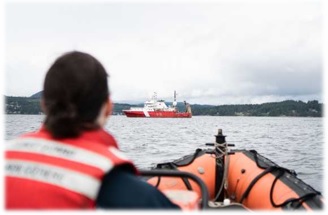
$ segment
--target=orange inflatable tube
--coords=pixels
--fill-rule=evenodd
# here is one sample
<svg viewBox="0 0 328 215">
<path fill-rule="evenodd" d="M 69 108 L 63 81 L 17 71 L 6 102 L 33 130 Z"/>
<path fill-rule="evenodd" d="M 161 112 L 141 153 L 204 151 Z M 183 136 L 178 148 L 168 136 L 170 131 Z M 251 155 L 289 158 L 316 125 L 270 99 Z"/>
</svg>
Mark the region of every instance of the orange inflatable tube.
<svg viewBox="0 0 328 215">
<path fill-rule="evenodd" d="M 296 173 L 277 165 L 268 159 L 260 155 L 255 150 L 234 150 L 228 155 L 223 156 L 213 153 L 213 150 L 202 150 L 198 149 L 193 155 L 186 156 L 178 160 L 168 163 L 159 164 L 155 169 L 168 170 L 166 169 L 187 172 L 197 176 L 203 181 L 207 188 L 209 193 L 209 198 L 213 201 L 218 201 L 223 202 L 224 199 L 229 199 L 233 203 L 237 203 L 242 204 L 244 208 L 255 210 L 293 210 L 297 209 L 312 210 L 322 209 L 323 205 L 323 200 L 321 194 L 310 186 L 296 177 Z M 187 180 L 186 178 L 161 176 L 161 177 L 156 176 L 146 180 L 151 184 L 157 187 L 164 192 L 171 190 L 193 190 L 201 197 L 201 189 L 195 182 Z M 220 194 L 216 193 L 221 189 L 222 182 L 226 182 L 224 188 Z"/>
<path fill-rule="evenodd" d="M 227 191 L 228 197 L 234 201 L 241 203 L 249 209 L 272 210 L 281 210 L 293 204 L 301 204 L 297 207 L 301 207 L 306 210 L 311 210 L 311 208 L 320 208 L 322 200 L 316 191 L 296 177 L 296 174 L 286 169 L 279 167 L 269 160 L 253 151 L 240 150 L 242 151 L 236 151 L 235 154 L 229 156 L 228 161 L 226 157 L 226 162 L 229 162 L 228 176 L 228 187 Z M 311 196 L 315 198 L 307 202 L 306 199 Z"/>
<path fill-rule="evenodd" d="M 174 167 L 176 170 L 188 172 L 193 174 L 199 177 L 204 182 L 208 189 L 210 198 L 214 198 L 215 194 L 216 175 L 216 167 L 215 158 L 212 154 L 207 154 L 202 151 L 189 165 L 176 166 Z M 187 181 L 180 178 L 166 177 L 153 177 L 148 180 L 148 183 L 158 187 L 161 191 L 168 190 L 188 190 L 188 187 L 195 191 L 201 197 L 201 192 L 199 186 L 195 182 L 187 180 Z"/>
</svg>

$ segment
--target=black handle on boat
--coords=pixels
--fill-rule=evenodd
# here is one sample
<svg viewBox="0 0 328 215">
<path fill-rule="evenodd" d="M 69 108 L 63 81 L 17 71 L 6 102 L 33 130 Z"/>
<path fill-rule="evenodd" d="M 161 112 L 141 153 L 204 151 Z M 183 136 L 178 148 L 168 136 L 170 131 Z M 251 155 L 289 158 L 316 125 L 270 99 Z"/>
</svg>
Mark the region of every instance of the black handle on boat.
<svg viewBox="0 0 328 215">
<path fill-rule="evenodd" d="M 209 194 L 208 190 L 204 182 L 197 176 L 188 172 L 181 171 L 163 170 L 142 170 L 138 171 L 140 172 L 142 176 L 164 176 L 181 177 L 185 177 L 189 178 L 198 184 L 201 189 L 202 198 L 201 207 L 203 209 L 208 208 Z"/>
</svg>

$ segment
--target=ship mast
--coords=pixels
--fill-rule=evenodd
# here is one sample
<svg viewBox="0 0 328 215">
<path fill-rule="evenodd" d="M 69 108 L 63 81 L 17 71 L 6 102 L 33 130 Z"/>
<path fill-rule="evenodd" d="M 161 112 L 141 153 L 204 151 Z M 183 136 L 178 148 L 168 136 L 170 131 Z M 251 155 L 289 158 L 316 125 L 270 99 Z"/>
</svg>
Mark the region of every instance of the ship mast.
<svg viewBox="0 0 328 215">
<path fill-rule="evenodd" d="M 153 97 L 152 95 L 152 100 L 157 101 L 157 92 L 154 92 Z"/>
<path fill-rule="evenodd" d="M 174 100 L 172 104 L 173 107 L 176 107 L 177 104 L 176 99 L 176 94 L 177 96 L 176 91 L 174 91 Z"/>
</svg>

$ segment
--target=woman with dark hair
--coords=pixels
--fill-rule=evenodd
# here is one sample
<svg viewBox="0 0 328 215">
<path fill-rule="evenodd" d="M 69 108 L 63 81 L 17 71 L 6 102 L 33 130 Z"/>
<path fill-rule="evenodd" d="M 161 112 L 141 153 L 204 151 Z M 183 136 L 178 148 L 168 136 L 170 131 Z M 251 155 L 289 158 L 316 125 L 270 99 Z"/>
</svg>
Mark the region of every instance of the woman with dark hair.
<svg viewBox="0 0 328 215">
<path fill-rule="evenodd" d="M 133 209 L 162 209 L 166 208 L 179 209 L 158 190 L 137 177 L 138 171 L 130 160 L 121 153 L 113 136 L 103 129 L 107 119 L 110 115 L 113 107 L 110 97 L 107 80 L 108 76 L 104 68 L 99 61 L 90 55 L 85 53 L 74 51 L 65 54 L 57 59 L 46 74 L 41 102 L 42 109 L 46 115 L 44 123 L 40 130 L 34 133 L 29 133 L 7 143 L 6 154 L 5 184 L 6 189 L 5 200 L 6 209 L 80 209 L 84 208 Z"/>
</svg>

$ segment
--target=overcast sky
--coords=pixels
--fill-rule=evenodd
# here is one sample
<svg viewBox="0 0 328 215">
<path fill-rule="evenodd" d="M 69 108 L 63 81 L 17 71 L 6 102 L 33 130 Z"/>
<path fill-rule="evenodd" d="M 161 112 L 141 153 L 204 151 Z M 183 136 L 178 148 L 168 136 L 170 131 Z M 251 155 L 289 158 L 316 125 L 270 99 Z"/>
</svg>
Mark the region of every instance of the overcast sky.
<svg viewBox="0 0 328 215">
<path fill-rule="evenodd" d="M 5 95 L 14 96 L 29 96 L 42 90 L 44 76 L 49 67 L 58 56 L 67 51 L 76 50 L 87 52 L 98 58 L 110 74 L 109 82 L 114 102 L 135 101 L 143 102 L 156 91 L 159 97 L 171 102 L 174 89 L 178 94 L 178 101 L 186 100 L 192 104 L 236 104 L 274 102 L 289 99 L 306 101 L 315 99 L 323 102 L 323 63 L 322 59 L 323 31 L 322 2 L 314 0 L 310 1 L 213 1 L 209 3 L 191 2 L 174 3 L 165 1 L 155 3 L 130 1 L 121 3 L 117 2 L 49 3 L 32 3 L 17 2 L 5 4 Z"/>
</svg>

